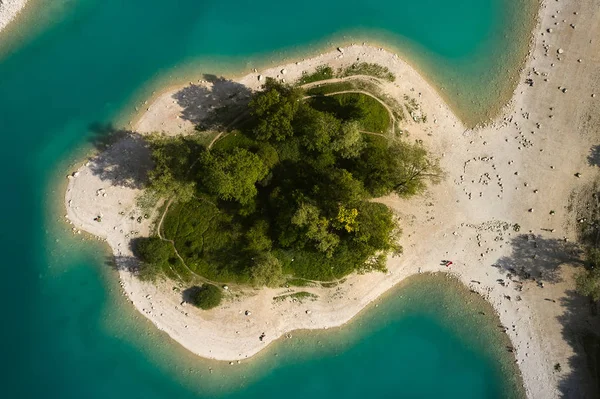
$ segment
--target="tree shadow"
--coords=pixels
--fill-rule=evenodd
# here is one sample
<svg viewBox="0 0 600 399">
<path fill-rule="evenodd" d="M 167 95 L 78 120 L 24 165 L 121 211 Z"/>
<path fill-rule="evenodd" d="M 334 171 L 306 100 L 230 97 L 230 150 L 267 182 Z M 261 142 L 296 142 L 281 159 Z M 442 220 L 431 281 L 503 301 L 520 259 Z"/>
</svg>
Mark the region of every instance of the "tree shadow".
<svg viewBox="0 0 600 399">
<path fill-rule="evenodd" d="M 565 311 L 558 319 L 562 326 L 562 332 L 563 337 L 573 350 L 573 354 L 568 360 L 570 372 L 560 377 L 559 388 L 562 398 L 597 398 L 600 393 L 600 320 L 594 309 L 596 304 L 591 303 L 589 299 L 580 295 L 575 290 L 568 290 L 560 301 Z"/>
<path fill-rule="evenodd" d="M 573 349 L 573 354 L 568 361 L 568 372 L 562 370 L 567 365 L 556 363 L 545 365 L 549 368 L 555 368 L 554 373 L 561 373 L 559 385 L 559 389 L 563 398 L 596 398 L 600 390 L 598 384 L 600 361 L 600 319 L 590 311 L 590 301 L 572 289 L 566 291 L 565 296 L 557 300 L 565 312 L 557 318 L 561 326 L 561 333 L 565 342 Z M 543 287 L 543 283 L 557 283 L 562 281 L 560 267 L 564 264 L 582 264 L 582 252 L 577 244 L 559 239 L 547 238 L 532 234 L 521 234 L 509 240 L 513 250 L 511 255 L 503 257 L 497 260 L 494 266 L 506 271 L 507 277 L 515 276 L 523 280 L 533 280 Z M 556 300 L 546 298 L 547 301 L 554 302 Z"/>
<path fill-rule="evenodd" d="M 201 287 L 199 286 L 193 286 L 191 287 L 186 289 L 182 291 L 182 300 L 185 302 L 192 304 L 194 303 L 194 298 L 201 289 Z"/>
<path fill-rule="evenodd" d="M 104 263 L 107 267 L 108 266 L 116 271 L 127 271 L 132 273 L 136 273 L 139 271 L 140 261 L 136 258 L 132 256 L 110 255 L 112 256 L 106 256 Z"/>
<path fill-rule="evenodd" d="M 246 86 L 237 82 L 210 74 L 204 74 L 203 77 L 207 84 L 191 84 L 178 91 L 172 96 L 183 109 L 180 117 L 197 125 L 202 124 L 201 129 L 206 130 L 210 128 L 222 127 L 237 115 L 247 104 L 251 97 L 252 91 Z"/>
<path fill-rule="evenodd" d="M 316 96 L 310 99 L 310 103 L 312 107 L 322 112 L 327 112 L 332 113 L 335 117 L 346 121 L 353 120 L 361 120 L 364 116 L 364 111 L 358 104 L 358 100 L 356 99 L 350 101 L 342 105 L 335 97 L 321 95 L 320 96 Z"/>
<path fill-rule="evenodd" d="M 590 152 L 587 158 L 588 164 L 591 166 L 596 166 L 600 167 L 600 145 L 595 145 L 590 148 Z"/>
<path fill-rule="evenodd" d="M 525 280 L 530 279 L 543 283 L 543 282 L 554 283 L 562 281 L 559 270 L 561 264 L 568 262 L 571 263 L 580 263 L 582 252 L 577 244 L 558 239 L 550 238 L 544 238 L 540 235 L 528 234 L 521 234 L 509 240 L 513 250 L 511 255 L 502 257 L 495 262 L 494 266 L 504 270 L 509 273 Z"/>
<path fill-rule="evenodd" d="M 127 130 L 117 129 L 110 125 L 94 124 L 90 126 L 92 133 L 90 142 L 101 152 L 90 161 L 89 168 L 94 175 L 111 185 L 137 189 L 141 189 L 147 182 L 147 175 L 152 166 L 151 150 L 141 134 Z"/>
</svg>

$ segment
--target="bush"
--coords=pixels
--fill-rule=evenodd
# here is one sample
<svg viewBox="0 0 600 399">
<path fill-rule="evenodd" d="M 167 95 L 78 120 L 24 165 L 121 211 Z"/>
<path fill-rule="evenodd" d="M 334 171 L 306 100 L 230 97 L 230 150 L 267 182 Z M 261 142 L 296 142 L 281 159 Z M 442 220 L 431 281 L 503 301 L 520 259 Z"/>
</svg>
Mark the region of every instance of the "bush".
<svg viewBox="0 0 600 399">
<path fill-rule="evenodd" d="M 217 307 L 221 303 L 222 297 L 222 293 L 221 289 L 214 285 L 210 284 L 204 284 L 200 287 L 193 287 L 191 295 L 191 300 L 194 305 L 202 309 L 206 310 L 211 309 Z"/>
</svg>

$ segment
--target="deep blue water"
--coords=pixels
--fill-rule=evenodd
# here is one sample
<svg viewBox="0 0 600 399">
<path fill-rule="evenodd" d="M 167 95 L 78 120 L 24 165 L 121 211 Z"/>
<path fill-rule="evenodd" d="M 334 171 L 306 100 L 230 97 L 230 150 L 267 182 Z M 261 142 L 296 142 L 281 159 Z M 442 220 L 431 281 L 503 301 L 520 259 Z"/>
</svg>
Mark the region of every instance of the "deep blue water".
<svg viewBox="0 0 600 399">
<path fill-rule="evenodd" d="M 472 319 L 459 323 L 447 316 L 441 305 L 450 301 L 470 315 L 452 285 L 439 291 L 439 301 L 431 303 L 418 293 L 435 283 L 430 281 L 413 292 L 413 301 L 389 299 L 387 314 L 364 328 L 354 323 L 340 333 L 353 343 L 335 352 L 336 341 L 321 333 L 294 340 L 275 357 L 273 350 L 236 372 L 217 364 L 218 375 L 206 376 L 207 365 L 187 354 L 138 316 L 118 294 L 115 277 L 105 263 L 107 254 L 102 246 L 71 237 L 62 223 L 63 210 L 60 204 L 68 160 L 75 160 L 90 140 L 92 123 L 113 123 L 156 87 L 149 82 L 181 81 L 192 72 L 245 71 L 268 61 L 327 44 L 334 37 L 360 41 L 368 37 L 399 49 L 433 81 L 465 118 L 472 120 L 498 105 L 511 88 L 507 81 L 524 55 L 523 32 L 531 25 L 527 0 L 436 0 L 332 1 L 276 2 L 171 0 L 49 0 L 38 4 L 20 21 L 29 23 L 34 32 L 8 44 L 1 42 L 14 35 L 0 36 L 3 57 L 0 62 L 0 171 L 3 190 L 0 196 L 0 231 L 3 275 L 1 344 L 3 398 L 149 398 L 219 396 L 233 387 L 244 386 L 230 393 L 233 397 L 318 396 L 336 397 L 338 391 L 349 397 L 509 397 L 514 388 L 503 365 L 507 360 L 501 349 L 487 353 L 485 348 L 501 346 L 493 334 L 482 334 Z"/>
</svg>

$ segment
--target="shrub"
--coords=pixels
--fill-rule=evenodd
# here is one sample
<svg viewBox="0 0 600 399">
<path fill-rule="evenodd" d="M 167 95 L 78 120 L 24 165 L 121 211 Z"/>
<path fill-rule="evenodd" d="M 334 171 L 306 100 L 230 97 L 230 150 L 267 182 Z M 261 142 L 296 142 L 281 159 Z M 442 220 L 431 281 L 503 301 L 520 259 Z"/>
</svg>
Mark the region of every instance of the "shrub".
<svg viewBox="0 0 600 399">
<path fill-rule="evenodd" d="M 217 307 L 221 303 L 222 297 L 222 293 L 221 289 L 214 285 L 210 284 L 204 284 L 200 287 L 194 287 L 191 294 L 191 300 L 194 305 L 202 309 L 206 310 L 211 309 Z"/>
</svg>

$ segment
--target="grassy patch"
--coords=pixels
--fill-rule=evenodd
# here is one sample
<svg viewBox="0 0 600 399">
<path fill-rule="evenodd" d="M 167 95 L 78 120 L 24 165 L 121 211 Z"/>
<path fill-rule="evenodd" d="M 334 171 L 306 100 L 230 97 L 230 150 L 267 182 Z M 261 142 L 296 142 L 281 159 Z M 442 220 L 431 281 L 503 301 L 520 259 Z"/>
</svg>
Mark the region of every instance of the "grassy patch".
<svg viewBox="0 0 600 399">
<path fill-rule="evenodd" d="M 380 64 L 361 62 L 357 62 L 345 68 L 341 68 L 338 72 L 337 77 L 344 77 L 358 75 L 365 75 L 372 76 L 392 82 L 396 81 L 395 80 L 395 76 L 387 67 L 379 65 Z"/>
<path fill-rule="evenodd" d="M 222 212 L 208 199 L 182 204 L 175 204 L 169 210 L 163 223 L 163 233 L 165 238 L 173 240 L 177 250 L 188 266 L 194 273 L 215 281 L 221 281 L 248 282 L 249 276 L 245 269 L 250 260 L 241 249 L 243 225 L 225 212 Z"/>
<path fill-rule="evenodd" d="M 313 294 L 305 291 L 301 291 L 295 293 L 282 295 L 274 297 L 273 298 L 274 302 L 279 302 L 284 301 L 288 299 L 294 300 L 294 299 L 300 302 L 302 302 L 306 300 L 309 300 L 314 301 L 318 299 L 318 295 Z"/>
<path fill-rule="evenodd" d="M 332 79 L 334 76 L 334 71 L 330 66 L 326 65 L 321 65 L 316 68 L 315 72 L 308 74 L 303 75 L 297 82 L 300 86 L 305 84 L 323 80 Z"/>
<path fill-rule="evenodd" d="M 256 141 L 241 133 L 237 131 L 235 131 L 228 133 L 224 134 L 221 138 L 214 143 L 212 148 L 226 151 L 230 150 L 234 148 L 244 148 L 249 149 L 256 146 Z"/>
<path fill-rule="evenodd" d="M 385 103 L 392 111 L 396 121 L 401 121 L 405 119 L 405 115 L 402 105 L 393 98 L 385 94 L 377 84 L 356 79 L 347 81 L 325 84 L 306 90 L 306 94 L 311 96 L 326 95 L 343 91 L 364 91 L 369 93 L 376 97 Z"/>
<path fill-rule="evenodd" d="M 286 281 L 287 286 L 304 287 L 312 287 L 317 285 L 311 281 L 305 279 L 297 278 L 291 278 Z"/>
<path fill-rule="evenodd" d="M 322 282 L 320 283 L 323 288 L 333 288 L 344 283 L 347 280 L 344 278 L 342 279 L 337 281 L 327 282 Z"/>
<path fill-rule="evenodd" d="M 321 96 L 310 99 L 311 107 L 321 111 L 333 113 L 338 119 L 347 120 L 353 119 L 358 121 L 361 129 L 371 132 L 383 133 L 388 130 L 390 122 L 390 115 L 386 108 L 378 101 L 371 97 L 361 93 L 346 93 L 330 96 Z"/>
</svg>

